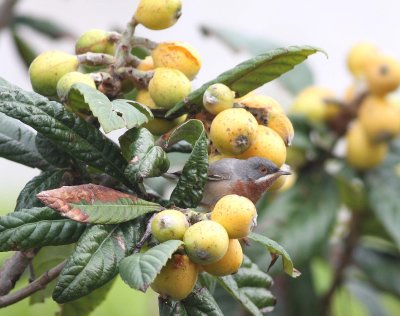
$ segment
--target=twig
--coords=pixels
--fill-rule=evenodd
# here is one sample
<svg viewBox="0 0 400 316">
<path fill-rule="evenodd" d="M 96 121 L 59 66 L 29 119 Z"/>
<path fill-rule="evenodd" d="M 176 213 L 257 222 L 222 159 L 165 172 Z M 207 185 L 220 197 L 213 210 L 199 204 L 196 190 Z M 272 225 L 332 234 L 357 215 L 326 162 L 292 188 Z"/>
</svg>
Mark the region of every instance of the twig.
<svg viewBox="0 0 400 316">
<path fill-rule="evenodd" d="M 24 252 L 18 251 L 10 258 L 6 261 L 0 271 L 0 296 L 6 295 L 14 288 L 15 284 L 19 279 L 28 266 L 35 255 L 38 251 L 33 249 Z"/>
<path fill-rule="evenodd" d="M 343 282 L 345 275 L 345 271 L 348 266 L 352 263 L 353 256 L 353 252 L 357 244 L 359 236 L 359 229 L 362 219 L 363 212 L 354 212 L 350 223 L 349 232 L 344 242 L 344 246 L 341 252 L 339 253 L 337 262 L 339 262 L 334 270 L 334 275 L 332 283 L 326 294 L 322 297 L 321 302 L 321 308 L 322 310 L 320 315 L 329 316 L 332 299 L 337 288 L 341 286 Z"/>
<path fill-rule="evenodd" d="M 133 39 L 133 44 L 132 42 L 133 47 L 135 47 L 139 46 L 146 49 L 146 50 L 150 51 L 156 48 L 158 44 L 159 43 L 154 42 L 149 39 L 141 37 L 136 37 L 136 35 Z"/>
<path fill-rule="evenodd" d="M 22 300 L 36 292 L 40 290 L 45 288 L 48 284 L 58 276 L 62 270 L 64 266 L 66 261 L 62 262 L 53 268 L 47 271 L 27 286 L 13 293 L 0 297 L 0 308 L 8 306 Z"/>
<path fill-rule="evenodd" d="M 150 218 L 147 224 L 146 229 L 142 237 L 139 242 L 135 245 L 133 252 L 133 253 L 137 253 L 140 252 L 141 249 L 149 238 L 150 238 L 152 234 L 151 231 L 151 225 L 152 221 L 156 214 L 153 214 Z"/>
<path fill-rule="evenodd" d="M 34 269 L 32 261 L 31 261 L 28 266 L 29 270 L 29 283 L 33 282 L 36 278 L 35 269 Z"/>
<path fill-rule="evenodd" d="M 116 57 L 116 61 L 114 66 L 116 70 L 117 69 L 125 65 L 126 64 L 126 60 L 130 54 L 132 47 L 133 38 L 136 26 L 137 26 L 137 21 L 133 17 L 122 34 L 117 46 L 115 55 Z"/>
<path fill-rule="evenodd" d="M 141 71 L 136 69 L 132 67 L 120 67 L 117 72 L 122 79 L 127 79 L 131 80 L 134 85 L 138 88 L 146 89 L 148 87 L 149 83 L 149 82 L 153 76 L 154 72 L 152 71 Z"/>
<path fill-rule="evenodd" d="M 4 0 L 2 4 L 0 6 L 0 30 L 8 26 L 13 18 L 14 17 L 13 12 L 14 8 L 18 1 L 19 0 Z"/>
<path fill-rule="evenodd" d="M 96 53 L 88 52 L 84 54 L 77 55 L 78 60 L 80 64 L 84 64 L 92 66 L 110 65 L 111 64 L 115 62 L 115 58 L 114 56 L 102 53 Z"/>
</svg>

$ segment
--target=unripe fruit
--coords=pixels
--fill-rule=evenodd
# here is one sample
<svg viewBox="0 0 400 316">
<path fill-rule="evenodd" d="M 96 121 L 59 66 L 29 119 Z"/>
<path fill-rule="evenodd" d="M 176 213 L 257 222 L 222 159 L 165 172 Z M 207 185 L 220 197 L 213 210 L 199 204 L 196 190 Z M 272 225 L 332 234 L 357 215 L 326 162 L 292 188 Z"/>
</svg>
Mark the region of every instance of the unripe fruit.
<svg viewBox="0 0 400 316">
<path fill-rule="evenodd" d="M 349 52 L 347 58 L 347 65 L 349 70 L 357 80 L 358 79 L 362 78 L 365 74 L 367 64 L 379 56 L 379 52 L 376 46 L 370 43 L 360 43 L 353 46 Z"/>
<path fill-rule="evenodd" d="M 152 57 L 156 68 L 163 67 L 176 69 L 180 71 L 188 77 L 192 81 L 199 71 L 201 67 L 201 60 L 200 56 L 194 47 L 186 43 L 180 42 L 165 42 L 157 45 L 157 46 L 152 52 Z"/>
<path fill-rule="evenodd" d="M 400 112 L 398 108 L 382 98 L 376 97 L 368 97 L 362 104 L 359 110 L 358 117 L 361 124 L 368 138 L 373 142 L 384 141 L 392 138 L 400 133 Z"/>
<path fill-rule="evenodd" d="M 143 71 L 149 71 L 154 69 L 154 62 L 152 57 L 150 56 L 146 56 L 139 64 L 137 67 L 138 70 Z"/>
<path fill-rule="evenodd" d="M 141 0 L 135 13 L 135 18 L 137 22 L 150 29 L 155 30 L 160 30 L 165 29 L 175 24 L 181 15 L 181 11 L 182 5 L 181 0 Z"/>
<path fill-rule="evenodd" d="M 400 84 L 400 63 L 396 59 L 389 57 L 385 56 L 381 56 L 368 63 L 366 67 L 365 78 L 370 91 L 374 94 L 381 96 L 398 88 Z"/>
<path fill-rule="evenodd" d="M 151 231 L 153 235 L 159 242 L 163 242 L 171 239 L 182 240 L 185 232 L 189 226 L 189 223 L 185 215 L 181 212 L 175 210 L 167 209 L 169 210 L 164 210 L 155 215 L 152 221 L 151 226 Z"/>
<path fill-rule="evenodd" d="M 153 99 L 157 106 L 165 108 L 171 108 L 177 103 L 181 101 L 190 93 L 191 89 L 191 83 L 187 77 L 183 73 L 178 70 L 174 69 L 161 67 L 162 68 L 156 68 L 153 78 L 150 80 L 148 88 L 151 98 Z"/>
<path fill-rule="evenodd" d="M 221 198 L 215 205 L 211 213 L 211 219 L 224 227 L 228 234 L 229 238 L 233 239 L 237 239 L 246 237 L 256 225 L 257 213 L 255 205 L 248 198 L 233 194 L 231 195 L 227 195 Z"/>
<path fill-rule="evenodd" d="M 233 108 L 220 112 L 214 119 L 211 124 L 210 131 L 210 139 L 218 150 L 222 153 L 228 155 L 234 155 L 242 153 L 248 149 L 256 140 L 258 125 L 256 120 L 253 115 L 244 109 L 240 108 Z"/>
<path fill-rule="evenodd" d="M 346 136 L 347 146 L 346 158 L 349 165 L 357 169 L 366 170 L 372 168 L 376 166 L 382 162 L 386 156 L 388 149 L 388 145 L 385 143 L 372 143 L 368 138 L 359 121 L 355 121 L 348 131 Z"/>
<path fill-rule="evenodd" d="M 192 261 L 203 265 L 213 263 L 221 259 L 226 253 L 228 248 L 229 242 L 228 234 L 227 233 L 223 226 L 216 222 L 208 220 L 204 220 L 196 223 L 188 228 L 185 233 L 183 239 L 186 252 Z"/>
<path fill-rule="evenodd" d="M 158 108 L 153 99 L 152 99 L 148 90 L 142 89 L 137 92 L 136 98 L 135 100 L 140 103 L 146 106 L 151 109 L 156 109 Z"/>
<path fill-rule="evenodd" d="M 280 167 L 285 162 L 286 158 L 286 148 L 285 144 L 282 139 L 275 131 L 270 128 L 265 126 L 259 125 L 257 129 L 257 134 L 256 139 L 250 147 L 245 152 L 235 157 L 242 159 L 246 159 L 252 157 L 259 157 L 267 159 L 272 161 L 276 166 Z"/>
<path fill-rule="evenodd" d="M 313 86 L 305 89 L 297 96 L 291 108 L 291 112 L 303 115 L 313 122 L 324 122 L 327 118 L 327 102 L 324 100 L 328 100 L 335 97 L 334 96 L 333 92 L 327 89 L 320 87 Z"/>
<path fill-rule="evenodd" d="M 205 92 L 203 96 L 203 104 L 206 110 L 210 113 L 216 115 L 221 112 L 225 110 L 233 107 L 235 93 L 228 87 L 226 85 L 219 83 L 209 86 Z"/>
<path fill-rule="evenodd" d="M 57 84 L 57 94 L 59 98 L 63 101 L 67 99 L 71 88 L 73 84 L 77 83 L 81 83 L 89 86 L 95 89 L 96 89 L 96 86 L 94 81 L 89 75 L 81 73 L 81 72 L 74 71 L 66 74 L 61 77 Z"/>
<path fill-rule="evenodd" d="M 153 135 L 159 136 L 165 134 L 185 121 L 187 117 L 187 114 L 185 114 L 172 120 L 165 119 L 161 118 L 155 118 L 144 124 L 142 126 L 149 130 Z"/>
<path fill-rule="evenodd" d="M 45 96 L 56 96 L 56 88 L 58 80 L 65 74 L 76 70 L 79 64 L 76 56 L 59 51 L 48 51 L 41 54 L 34 59 L 30 66 L 29 71 L 30 80 L 34 91 Z"/>
<path fill-rule="evenodd" d="M 103 53 L 107 54 L 114 55 L 115 51 L 115 43 L 110 40 L 110 33 L 106 31 L 98 29 L 91 29 L 82 34 L 75 44 L 75 50 L 76 54 L 83 54 L 88 52 L 99 53 Z"/>
<path fill-rule="evenodd" d="M 237 239 L 230 239 L 228 248 L 227 252 L 223 258 L 218 261 L 214 263 L 203 266 L 204 270 L 209 273 L 216 276 L 223 276 L 232 274 L 238 271 L 243 261 L 243 252 L 240 243 Z"/>
<path fill-rule="evenodd" d="M 197 280 L 198 274 L 198 266 L 189 260 L 188 256 L 175 254 L 172 257 L 162 269 L 152 284 L 150 285 L 153 290 L 161 295 L 166 296 L 174 300 L 181 300 L 187 297 L 192 291 Z"/>
</svg>

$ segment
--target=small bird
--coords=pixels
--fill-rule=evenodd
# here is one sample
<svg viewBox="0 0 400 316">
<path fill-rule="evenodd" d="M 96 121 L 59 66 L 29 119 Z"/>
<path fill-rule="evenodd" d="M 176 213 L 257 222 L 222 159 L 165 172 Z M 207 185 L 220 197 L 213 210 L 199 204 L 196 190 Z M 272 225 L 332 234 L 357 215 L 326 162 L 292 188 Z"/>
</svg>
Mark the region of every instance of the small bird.
<svg viewBox="0 0 400 316">
<path fill-rule="evenodd" d="M 252 157 L 244 160 L 233 158 L 225 158 L 210 164 L 208 171 L 208 179 L 205 185 L 203 193 L 203 197 L 200 205 L 209 209 L 213 207 L 219 199 L 226 195 L 235 194 L 246 197 L 254 203 L 258 201 L 266 190 L 282 175 L 290 175 L 289 171 L 279 169 L 272 161 L 258 157 Z"/>
</svg>

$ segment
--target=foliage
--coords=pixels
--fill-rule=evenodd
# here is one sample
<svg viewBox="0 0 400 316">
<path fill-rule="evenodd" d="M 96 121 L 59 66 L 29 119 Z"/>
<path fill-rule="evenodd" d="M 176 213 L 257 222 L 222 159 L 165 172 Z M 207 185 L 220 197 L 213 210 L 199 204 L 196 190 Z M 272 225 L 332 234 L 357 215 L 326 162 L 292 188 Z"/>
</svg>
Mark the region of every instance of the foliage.
<svg viewBox="0 0 400 316">
<path fill-rule="evenodd" d="M 65 254 L 65 264 L 55 284 L 49 286 L 54 300 L 63 305 L 61 314 L 89 312 L 104 298 L 111 282 L 120 271 L 121 276 L 131 287 L 145 291 L 171 256 L 181 245 L 181 241 L 168 241 L 151 248 L 145 253 L 136 253 L 148 239 L 146 229 L 149 218 L 148 213 L 157 212 L 165 205 L 186 208 L 198 207 L 207 178 L 208 160 L 208 143 L 206 131 L 201 121 L 192 119 L 185 122 L 169 134 L 156 141 L 148 130 L 140 126 L 153 118 L 152 112 L 142 104 L 130 100 L 110 99 L 99 91 L 77 83 L 71 89 L 75 99 L 87 106 L 64 105 L 56 101 L 49 100 L 35 93 L 23 91 L 0 78 L 0 109 L 2 124 L 0 153 L 4 157 L 32 167 L 40 168 L 44 171 L 28 183 L 20 194 L 15 212 L 1 218 L 0 237 L 2 241 L 1 251 L 38 249 L 44 246 L 50 258 L 58 251 L 46 246 L 76 244 L 69 255 Z M 188 100 L 193 105 L 206 87 L 212 82 L 223 81 L 243 94 L 273 79 L 286 72 L 318 50 L 310 47 L 291 47 L 270 52 L 249 60 L 192 93 Z M 255 315 L 261 315 L 263 311 L 271 310 L 276 300 L 268 290 L 271 285 L 270 277 L 259 269 L 247 258 L 246 264 L 235 277 L 218 278 L 219 282 L 247 309 Z M 148 194 L 143 183 L 144 178 L 161 176 L 168 170 L 169 164 L 166 152 L 179 151 L 183 142 L 190 153 L 168 202 Z M 192 294 L 177 304 L 171 301 L 160 300 L 160 313 L 164 315 L 173 311 L 189 315 L 223 315 L 208 289 L 197 285 Z M 253 239 L 263 244 L 272 255 L 282 254 L 284 258 L 284 270 L 291 275 L 295 275 L 293 264 L 289 256 L 279 244 L 254 234 Z M 106 133 L 124 127 L 128 129 L 120 138 L 120 147 L 99 131 L 100 126 Z M 89 110 L 90 120 L 80 112 L 85 107 Z M 49 292 L 44 293 L 35 300 L 42 300 L 48 296 Z M 177 106 L 178 112 L 187 111 L 187 107 Z M 28 19 L 20 19 L 19 23 L 34 23 Z M 43 30 L 43 25 L 39 23 L 34 26 L 39 31 Z M 25 126 L 31 126 L 37 133 Z M 208 276 L 215 282 L 217 278 Z"/>
</svg>

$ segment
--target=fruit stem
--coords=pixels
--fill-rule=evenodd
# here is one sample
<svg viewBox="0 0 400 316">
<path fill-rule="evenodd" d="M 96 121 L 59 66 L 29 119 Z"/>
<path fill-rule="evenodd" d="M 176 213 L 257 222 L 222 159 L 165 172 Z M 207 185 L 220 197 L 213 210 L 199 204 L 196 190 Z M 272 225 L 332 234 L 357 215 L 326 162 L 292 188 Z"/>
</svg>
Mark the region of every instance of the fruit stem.
<svg viewBox="0 0 400 316">
<path fill-rule="evenodd" d="M 115 62 L 115 58 L 114 56 L 102 53 L 96 53 L 88 52 L 88 53 L 77 55 L 78 60 L 80 64 L 84 64 L 92 66 L 109 65 Z"/>
<path fill-rule="evenodd" d="M 152 71 L 140 71 L 133 67 L 119 67 L 121 68 L 117 69 L 117 74 L 123 79 L 127 79 L 131 80 L 134 86 L 140 89 L 146 89 L 148 86 L 149 82 L 153 76 L 154 72 Z"/>
<path fill-rule="evenodd" d="M 134 17 L 133 17 L 122 34 L 121 37 L 118 42 L 115 55 L 116 59 L 116 61 L 114 65 L 115 69 L 117 69 L 125 65 L 126 65 L 126 61 L 129 57 L 132 47 L 133 40 L 135 29 L 138 24 Z"/>
<path fill-rule="evenodd" d="M 136 35 L 133 39 L 133 47 L 137 47 L 139 46 L 146 49 L 149 52 L 154 49 L 155 49 L 158 44 L 158 43 L 155 42 L 143 37 L 136 37 Z"/>
<path fill-rule="evenodd" d="M 158 213 L 154 213 L 149 219 L 147 223 L 146 229 L 142 237 L 138 243 L 135 246 L 133 250 L 133 253 L 138 253 L 147 241 L 151 236 L 152 235 L 151 230 L 151 224 L 153 219 L 156 215 Z"/>
</svg>

